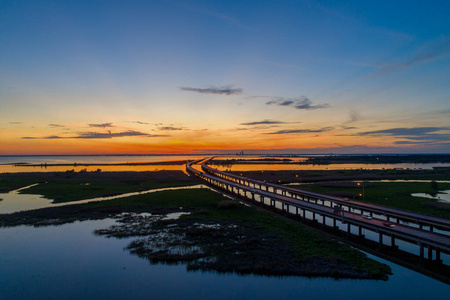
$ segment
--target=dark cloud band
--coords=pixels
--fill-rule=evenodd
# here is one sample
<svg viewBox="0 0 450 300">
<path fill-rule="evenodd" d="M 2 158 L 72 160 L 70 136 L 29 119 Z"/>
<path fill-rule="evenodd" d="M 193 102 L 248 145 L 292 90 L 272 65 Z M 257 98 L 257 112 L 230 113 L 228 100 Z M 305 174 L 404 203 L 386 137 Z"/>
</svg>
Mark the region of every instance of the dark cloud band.
<svg viewBox="0 0 450 300">
<path fill-rule="evenodd" d="M 75 136 L 64 137 L 60 136 L 33 137 L 22 137 L 22 139 L 108 139 L 122 137 L 134 137 L 138 136 L 145 137 L 168 137 L 168 135 L 153 135 L 137 131 L 128 130 L 130 131 L 113 133 L 111 132 L 104 133 L 94 132 L 80 132 Z"/>
<path fill-rule="evenodd" d="M 248 126 L 259 125 L 271 125 L 282 124 L 286 124 L 286 122 L 278 121 L 266 120 L 262 120 L 264 121 L 259 121 L 251 122 L 241 123 L 240 125 Z"/>
<path fill-rule="evenodd" d="M 281 97 L 275 98 L 270 101 L 266 102 L 266 105 L 272 105 L 285 106 L 294 107 L 295 109 L 304 110 L 312 110 L 326 108 L 330 107 L 330 105 L 326 103 L 324 104 L 313 104 L 313 102 L 308 98 L 304 96 L 300 96 L 302 97 L 294 98 L 283 98 Z"/>
<path fill-rule="evenodd" d="M 113 123 L 102 123 L 100 124 L 89 124 L 89 127 L 100 128 L 115 127 L 111 124 Z"/>
<path fill-rule="evenodd" d="M 233 95 L 240 94 L 244 91 L 240 88 L 234 88 L 231 86 L 228 86 L 224 87 L 218 87 L 204 88 L 184 87 L 179 87 L 180 90 L 185 91 L 200 93 L 205 94 L 229 95 Z"/>
</svg>

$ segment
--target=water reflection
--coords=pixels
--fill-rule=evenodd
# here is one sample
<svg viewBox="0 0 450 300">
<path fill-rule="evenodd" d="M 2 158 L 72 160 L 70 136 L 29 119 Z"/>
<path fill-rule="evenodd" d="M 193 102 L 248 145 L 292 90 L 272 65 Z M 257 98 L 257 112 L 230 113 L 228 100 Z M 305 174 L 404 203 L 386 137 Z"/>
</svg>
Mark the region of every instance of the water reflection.
<svg viewBox="0 0 450 300">
<path fill-rule="evenodd" d="M 439 202 L 450 203 L 450 190 L 443 190 L 445 191 L 440 191 L 437 193 L 432 195 L 427 193 L 412 193 L 411 195 L 414 197 L 420 197 L 427 198 L 431 199 L 436 200 Z"/>
<path fill-rule="evenodd" d="M 21 194 L 19 190 L 25 189 L 23 188 L 18 190 L 12 191 L 8 193 L 0 193 L 0 199 L 4 199 L 0 203 L 0 213 L 11 213 L 21 211 L 41 208 L 50 206 L 51 200 L 45 198 L 41 195 L 27 194 Z"/>
<path fill-rule="evenodd" d="M 252 275 L 220 274 L 209 272 L 188 272 L 184 265 L 150 265 L 137 256 L 131 255 L 122 249 L 129 243 L 130 239 L 114 239 L 99 237 L 92 234 L 95 229 L 107 227 L 114 224 L 113 220 L 108 220 L 78 222 L 69 224 L 36 228 L 24 226 L 9 228 L 0 228 L 0 277 L 2 281 L 0 285 L 0 294 L 2 299 L 48 299 L 53 298 L 76 299 L 113 299 L 121 298 L 144 299 L 151 297 L 157 299 L 346 299 L 443 299 L 447 299 L 450 292 L 450 286 L 400 266 L 368 254 L 370 258 L 389 265 L 394 273 L 388 281 L 356 280 L 336 280 L 329 278 L 285 277 L 269 277 Z"/>
<path fill-rule="evenodd" d="M 151 193 L 163 191 L 186 189 L 191 189 L 206 188 L 206 185 L 198 185 L 178 187 L 173 187 L 154 189 L 144 191 L 127 193 L 113 196 L 92 198 L 83 200 L 64 203 L 53 204 L 51 199 L 44 198 L 42 195 L 28 194 L 22 194 L 19 192 L 36 184 L 30 186 L 26 187 L 6 193 L 0 193 L 0 199 L 4 199 L 0 203 L 0 213 L 11 213 L 28 210 L 50 207 L 55 207 L 76 204 L 80 204 L 98 201 L 104 201 Z"/>
<path fill-rule="evenodd" d="M 99 166 L 99 165 L 82 166 L 78 165 L 74 166 L 24 166 L 4 165 L 0 165 L 0 173 L 4 173 L 37 172 L 64 172 L 68 170 L 73 170 L 76 172 L 80 172 L 81 170 L 85 170 L 89 172 L 93 172 L 98 170 L 110 172 L 131 171 L 155 171 L 170 170 L 185 171 L 185 165 L 180 164 L 176 165 L 163 164 L 161 165 L 112 165 L 108 166 L 104 165 Z"/>
<path fill-rule="evenodd" d="M 349 170 L 366 169 L 371 170 L 394 169 L 419 169 L 430 170 L 434 167 L 450 167 L 450 164 L 442 163 L 424 163 L 420 164 L 408 163 L 401 163 L 399 164 L 330 164 L 324 165 L 302 164 L 245 164 L 223 165 L 210 165 L 213 167 L 221 171 L 259 171 L 263 170 L 272 171 L 281 171 L 285 170 L 289 171 L 312 170 Z"/>
</svg>

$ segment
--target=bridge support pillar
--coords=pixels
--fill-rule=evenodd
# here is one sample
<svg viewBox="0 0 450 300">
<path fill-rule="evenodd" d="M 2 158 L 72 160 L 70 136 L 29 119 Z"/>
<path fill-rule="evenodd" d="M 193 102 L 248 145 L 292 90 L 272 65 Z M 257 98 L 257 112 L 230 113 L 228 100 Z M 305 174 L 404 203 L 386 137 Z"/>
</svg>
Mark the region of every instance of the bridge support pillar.
<svg viewBox="0 0 450 300">
<path fill-rule="evenodd" d="M 381 248 L 383 244 L 383 236 L 381 232 L 379 232 L 379 247 Z"/>
<path fill-rule="evenodd" d="M 438 263 L 442 263 L 441 259 L 440 258 L 440 249 L 438 248 L 437 247 L 435 251 L 436 253 L 436 260 Z"/>
<path fill-rule="evenodd" d="M 422 243 L 419 243 L 420 251 L 420 255 L 419 253 L 420 258 L 420 262 L 422 262 L 424 257 L 424 247 Z"/>
<path fill-rule="evenodd" d="M 333 227 L 334 229 L 337 228 L 336 223 L 336 218 L 333 218 Z"/>
<path fill-rule="evenodd" d="M 312 220 L 315 221 L 316 221 L 315 218 L 315 212 L 312 212 Z"/>
<path fill-rule="evenodd" d="M 302 211 L 303 220 L 304 219 L 306 218 L 306 213 L 304 208 Z"/>
<path fill-rule="evenodd" d="M 395 239 L 394 235 L 391 235 L 391 247 L 397 249 L 395 248 L 399 248 L 395 245 Z"/>
<path fill-rule="evenodd" d="M 362 227 L 360 226 L 358 226 L 358 233 L 359 237 L 363 237 L 362 231 Z"/>
<path fill-rule="evenodd" d="M 431 245 L 428 245 L 427 249 L 428 247 L 428 260 L 432 261 L 432 250 Z"/>
</svg>

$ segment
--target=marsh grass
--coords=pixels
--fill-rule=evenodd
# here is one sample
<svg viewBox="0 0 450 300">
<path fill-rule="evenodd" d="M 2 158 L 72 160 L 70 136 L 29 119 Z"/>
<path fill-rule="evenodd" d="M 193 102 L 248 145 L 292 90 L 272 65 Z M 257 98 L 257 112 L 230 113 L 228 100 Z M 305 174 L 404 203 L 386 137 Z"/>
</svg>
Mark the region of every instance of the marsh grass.
<svg viewBox="0 0 450 300">
<path fill-rule="evenodd" d="M 229 200 L 218 194 L 208 190 L 200 189 L 189 190 L 169 191 L 155 193 L 150 195 L 142 195 L 121 199 L 88 204 L 91 208 L 110 205 L 126 207 L 150 207 L 157 210 L 168 208 L 191 210 L 191 215 L 182 215 L 180 219 L 191 219 L 209 222 L 222 221 L 232 222 L 239 228 L 252 228 L 278 235 L 280 239 L 287 241 L 290 249 L 295 255 L 296 262 L 319 260 L 331 264 L 345 264 L 360 272 L 366 272 L 375 278 L 386 279 L 386 275 L 391 272 L 388 266 L 370 259 L 363 253 L 344 244 L 338 242 L 329 236 L 310 229 L 290 220 L 282 219 L 266 212 L 241 204 L 237 201 Z M 188 234 L 206 235 L 212 231 L 209 229 L 198 229 Z M 272 247 L 276 247 L 277 243 L 274 239 Z M 255 242 L 249 239 L 248 243 Z"/>
<path fill-rule="evenodd" d="M 140 172 L 73 172 L 69 170 L 68 172 L 16 174 L 12 174 L 0 178 L 0 192 L 13 190 L 36 183 L 40 184 L 20 192 L 26 194 L 38 194 L 43 196 L 48 199 L 52 199 L 54 203 L 67 202 L 100 197 L 112 196 L 131 192 L 135 192 L 161 188 L 195 185 L 199 183 L 180 171 Z"/>
</svg>

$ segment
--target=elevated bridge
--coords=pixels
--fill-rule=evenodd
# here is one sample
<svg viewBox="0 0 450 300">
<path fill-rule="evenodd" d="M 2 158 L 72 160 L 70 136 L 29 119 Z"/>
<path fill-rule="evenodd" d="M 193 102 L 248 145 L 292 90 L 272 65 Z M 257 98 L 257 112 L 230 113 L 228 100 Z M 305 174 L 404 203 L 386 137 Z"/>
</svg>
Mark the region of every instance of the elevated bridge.
<svg viewBox="0 0 450 300">
<path fill-rule="evenodd" d="M 316 203 L 326 206 L 333 207 L 337 205 L 341 206 L 344 210 L 357 212 L 361 214 L 368 213 L 372 218 L 375 214 L 378 219 L 382 219 L 389 222 L 393 222 L 419 228 L 424 230 L 433 231 L 436 227 L 441 234 L 450 235 L 450 222 L 445 219 L 390 207 L 359 201 L 326 195 L 298 189 L 292 188 L 277 184 L 264 182 L 220 171 L 210 167 L 207 164 L 212 158 L 204 161 L 201 165 L 203 171 L 214 176 L 260 190 L 282 195 L 299 200 Z"/>
<path fill-rule="evenodd" d="M 387 207 L 359 201 L 349 201 L 341 198 L 305 191 L 234 175 L 207 166 L 209 159 L 187 164 L 188 172 L 207 182 L 210 186 L 227 194 L 267 208 L 282 215 L 307 222 L 316 224 L 331 231 L 340 232 L 356 238 L 358 241 L 367 240 L 378 245 L 379 249 L 388 249 L 392 252 L 398 251 L 407 253 L 417 258 L 417 262 L 427 264 L 444 266 L 447 271 L 450 261 L 450 222 L 445 219 L 423 215 L 418 213 Z M 336 212 L 335 206 L 341 207 L 344 209 Z M 193 166 L 201 162 L 201 167 Z M 444 281 L 450 282 L 448 275 Z M 368 213 L 372 217 L 367 217 Z"/>
</svg>

